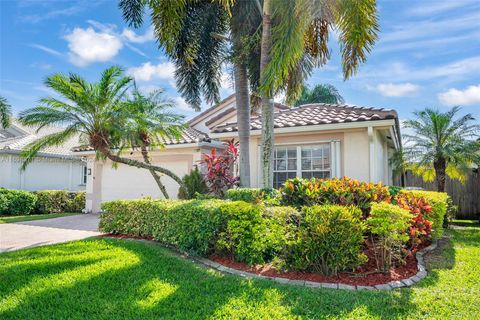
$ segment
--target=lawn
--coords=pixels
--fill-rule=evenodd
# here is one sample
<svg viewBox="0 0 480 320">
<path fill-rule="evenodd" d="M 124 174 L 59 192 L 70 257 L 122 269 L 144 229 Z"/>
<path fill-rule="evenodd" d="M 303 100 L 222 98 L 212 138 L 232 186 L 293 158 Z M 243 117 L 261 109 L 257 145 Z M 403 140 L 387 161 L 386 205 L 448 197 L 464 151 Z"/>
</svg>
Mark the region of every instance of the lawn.
<svg viewBox="0 0 480 320">
<path fill-rule="evenodd" d="M 68 216 L 80 214 L 78 213 L 61 213 L 57 214 L 37 214 L 31 215 L 9 216 L 4 216 L 0 215 L 0 224 L 6 223 L 10 223 L 28 221 L 39 220 L 55 218 Z"/>
<path fill-rule="evenodd" d="M 330 319 L 414 319 L 418 318 L 441 319 L 478 319 L 480 315 L 480 227 L 447 231 L 451 241 L 446 241 L 435 255 L 427 259 L 431 271 L 426 279 L 415 287 L 387 292 L 383 291 L 364 291 L 356 292 L 326 289 L 313 289 L 275 284 L 265 280 L 250 280 L 221 274 L 195 264 L 155 244 L 126 240 L 98 238 L 57 245 L 34 248 L 0 255 L 0 319 L 235 319 L 289 319 L 293 318 Z"/>
</svg>

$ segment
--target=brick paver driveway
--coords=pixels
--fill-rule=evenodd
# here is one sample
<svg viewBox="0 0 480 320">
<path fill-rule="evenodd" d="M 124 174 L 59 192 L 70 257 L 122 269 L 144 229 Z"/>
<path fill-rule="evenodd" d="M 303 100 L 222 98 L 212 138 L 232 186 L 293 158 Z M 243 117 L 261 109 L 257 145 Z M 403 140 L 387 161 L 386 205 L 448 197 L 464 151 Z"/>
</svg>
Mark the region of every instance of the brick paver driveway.
<svg viewBox="0 0 480 320">
<path fill-rule="evenodd" d="M 82 239 L 101 234 L 98 230 L 99 214 L 81 214 L 71 216 L 49 219 L 14 223 L 0 224 L 0 252 L 12 251 L 25 248 Z"/>
</svg>

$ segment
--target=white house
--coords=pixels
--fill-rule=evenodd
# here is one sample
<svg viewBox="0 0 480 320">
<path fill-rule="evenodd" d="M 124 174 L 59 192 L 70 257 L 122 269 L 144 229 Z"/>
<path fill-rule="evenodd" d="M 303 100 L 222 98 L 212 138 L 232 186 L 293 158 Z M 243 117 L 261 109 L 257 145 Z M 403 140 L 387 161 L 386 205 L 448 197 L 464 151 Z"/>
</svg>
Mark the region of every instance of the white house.
<svg viewBox="0 0 480 320">
<path fill-rule="evenodd" d="M 33 191 L 40 190 L 62 190 L 75 191 L 84 190 L 86 185 L 86 162 L 77 156 L 72 154 L 72 148 L 78 144 L 78 137 L 73 138 L 63 145 L 42 150 L 38 157 L 27 167 L 25 171 L 20 170 L 23 160 L 20 155 L 27 145 L 44 136 L 63 129 L 51 126 L 42 128 L 39 132 L 36 132 L 36 128 L 24 126 L 14 120 L 11 126 L 8 129 L 0 128 L 0 187 L 12 189 L 17 189 Z"/>
<path fill-rule="evenodd" d="M 397 113 L 393 110 L 329 104 L 315 104 L 292 108 L 277 104 L 274 123 L 275 145 L 274 183 L 277 188 L 288 178 L 297 177 L 320 177 L 325 178 L 347 176 L 365 181 L 392 183 L 392 169 L 389 164 L 389 160 L 394 150 L 402 147 Z M 190 127 L 179 141 L 166 140 L 164 149 L 151 151 L 152 162 L 165 167 L 182 176 L 190 171 L 199 161 L 204 153 L 209 153 L 211 149 L 221 147 L 221 141 L 239 137 L 237 131 L 235 98 L 233 94 L 217 105 L 208 109 L 189 121 Z M 123 165 L 113 168 L 111 161 L 94 161 L 94 151 L 89 148 L 76 148 L 74 153 L 82 157 L 87 157 L 87 211 L 99 211 L 101 202 L 117 199 L 133 199 L 149 196 L 156 198 L 162 197 L 149 171 Z M 261 119 L 257 115 L 252 117 L 251 126 L 250 156 L 251 182 L 253 187 L 261 187 L 262 181 L 260 166 L 261 130 Z M 178 186 L 170 177 L 162 177 L 171 198 L 177 196 Z M 139 152 L 132 152 L 126 156 L 141 160 Z"/>
</svg>

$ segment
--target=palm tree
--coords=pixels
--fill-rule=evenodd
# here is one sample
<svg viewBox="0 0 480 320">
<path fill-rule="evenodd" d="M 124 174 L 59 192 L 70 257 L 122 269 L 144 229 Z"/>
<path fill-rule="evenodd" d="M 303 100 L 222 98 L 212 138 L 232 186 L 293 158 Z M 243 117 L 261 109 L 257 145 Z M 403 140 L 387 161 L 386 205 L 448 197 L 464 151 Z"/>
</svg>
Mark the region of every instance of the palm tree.
<svg viewBox="0 0 480 320">
<path fill-rule="evenodd" d="M 158 172 L 167 175 L 182 186 L 182 180 L 170 170 L 132 159 L 122 157 L 120 153 L 123 147 L 122 145 L 128 132 L 124 126 L 127 113 L 123 109 L 124 105 L 123 100 L 132 80 L 130 77 L 123 76 L 123 70 L 117 66 L 113 66 L 104 71 L 99 82 L 89 83 L 80 76 L 75 74 L 64 75 L 59 73 L 50 76 L 44 81 L 45 86 L 57 92 L 63 99 L 49 97 L 40 99 L 41 105 L 24 111 L 20 113 L 20 121 L 25 125 L 29 126 L 34 125 L 38 126 L 38 130 L 49 125 L 56 125 L 65 128 L 60 131 L 46 136 L 32 143 L 22 154 L 24 161 L 22 165 L 22 169 L 32 162 L 40 150 L 46 147 L 60 145 L 77 136 L 95 150 L 99 158 L 107 158 L 114 162 Z"/>
<path fill-rule="evenodd" d="M 12 114 L 12 110 L 11 106 L 6 99 L 6 98 L 0 96 L 0 123 L 2 127 L 2 128 L 6 128 L 10 126 L 11 118 Z"/>
<path fill-rule="evenodd" d="M 446 176 L 463 181 L 472 164 L 480 164 L 480 143 L 478 139 L 480 132 L 480 125 L 471 122 L 476 121 L 470 113 L 456 118 L 461 107 L 454 107 L 449 111 L 443 113 L 437 110 L 428 108 L 421 111 L 414 112 L 416 119 L 404 121 L 404 127 L 412 130 L 413 134 L 405 134 L 406 146 L 403 151 L 404 168 L 412 170 L 414 174 L 422 176 L 425 181 L 436 181 L 438 191 L 445 192 L 445 186 Z"/>
<path fill-rule="evenodd" d="M 306 104 L 317 103 L 339 104 L 343 104 L 344 100 L 338 91 L 333 85 L 327 84 L 319 84 L 311 89 L 307 86 L 304 86 L 301 93 L 300 98 L 295 102 L 294 106 L 298 106 Z"/>
<path fill-rule="evenodd" d="M 185 127 L 183 123 L 184 117 L 169 110 L 176 106 L 170 101 L 162 98 L 163 90 L 155 90 L 147 95 L 142 94 L 135 86 L 130 98 L 123 103 L 122 110 L 124 113 L 123 117 L 122 144 L 123 148 L 129 148 L 133 149 L 140 148 L 141 153 L 145 163 L 151 165 L 149 149 L 164 148 L 164 138 L 175 140 L 180 138 Z M 149 169 L 150 172 L 157 184 L 164 197 L 168 200 L 169 196 L 159 174 L 154 169 Z"/>
<path fill-rule="evenodd" d="M 303 86 L 303 81 L 310 73 L 314 66 L 322 66 L 331 57 L 328 48 L 328 36 L 332 27 L 337 27 L 342 54 L 343 75 L 345 80 L 354 74 L 361 63 L 366 61 L 366 56 L 371 50 L 378 37 L 379 27 L 375 0 L 328 0 L 324 1 L 310 0 L 287 1 L 279 0 L 263 0 L 261 45 L 262 53 L 260 64 L 260 93 L 262 97 L 262 115 L 263 181 L 264 187 L 271 188 L 273 184 L 273 106 L 270 98 L 279 90 L 285 90 L 287 97 L 287 101 L 292 102 L 297 99 Z"/>
</svg>

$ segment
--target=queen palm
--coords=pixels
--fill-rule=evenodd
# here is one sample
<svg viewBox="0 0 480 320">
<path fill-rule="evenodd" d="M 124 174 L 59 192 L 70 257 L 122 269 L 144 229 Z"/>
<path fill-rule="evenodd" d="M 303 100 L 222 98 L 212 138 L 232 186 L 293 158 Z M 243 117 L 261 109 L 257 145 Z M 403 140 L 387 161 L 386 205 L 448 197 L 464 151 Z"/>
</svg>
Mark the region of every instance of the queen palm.
<svg viewBox="0 0 480 320">
<path fill-rule="evenodd" d="M 124 128 L 125 118 L 127 114 L 123 108 L 123 99 L 133 79 L 123 76 L 123 70 L 117 66 L 113 66 L 103 72 L 99 82 L 89 83 L 77 74 L 66 75 L 57 73 L 48 77 L 45 81 L 45 85 L 59 94 L 63 99 L 49 97 L 41 99 L 39 106 L 20 112 L 20 121 L 25 125 L 36 125 L 40 129 L 49 125 L 55 125 L 63 128 L 63 130 L 46 136 L 29 145 L 27 149 L 21 154 L 24 158 L 23 169 L 36 157 L 39 151 L 46 147 L 60 145 L 79 134 L 81 140 L 96 151 L 98 158 L 107 158 L 114 162 L 158 172 L 166 175 L 182 185 L 182 180 L 170 170 L 132 159 L 122 157 L 120 152 L 128 130 Z"/>
<path fill-rule="evenodd" d="M 416 119 L 404 121 L 404 127 L 412 130 L 413 134 L 405 134 L 406 146 L 403 151 L 404 168 L 412 170 L 414 174 L 421 175 L 425 181 L 436 181 L 438 191 L 445 192 L 445 186 L 446 176 L 463 181 L 473 164 L 480 164 L 480 143 L 478 139 L 480 134 L 480 125 L 473 123 L 474 117 L 470 114 L 457 117 L 460 107 L 453 107 L 448 113 L 429 108 L 414 113 Z"/>
<path fill-rule="evenodd" d="M 6 98 L 0 96 L 0 123 L 3 128 L 5 128 L 9 127 L 11 121 L 12 111 L 11 105 L 10 105 L 6 99 Z"/>
<path fill-rule="evenodd" d="M 163 148 L 165 145 L 165 139 L 176 140 L 180 138 L 185 127 L 183 123 L 184 116 L 175 113 L 171 111 L 175 106 L 173 102 L 162 98 L 163 90 L 156 90 L 146 95 L 141 93 L 135 86 L 132 95 L 122 104 L 123 117 L 122 144 L 122 148 L 135 149 L 139 148 L 145 163 L 151 165 L 151 160 L 149 154 L 149 150 Z M 169 196 L 159 174 L 154 170 L 150 168 L 150 172 L 157 184 L 164 197 L 168 200 Z"/>
</svg>

